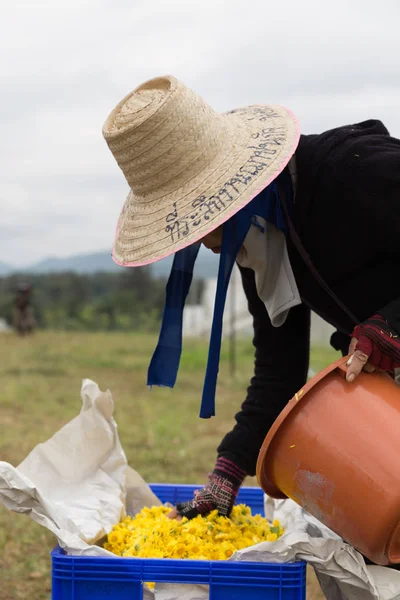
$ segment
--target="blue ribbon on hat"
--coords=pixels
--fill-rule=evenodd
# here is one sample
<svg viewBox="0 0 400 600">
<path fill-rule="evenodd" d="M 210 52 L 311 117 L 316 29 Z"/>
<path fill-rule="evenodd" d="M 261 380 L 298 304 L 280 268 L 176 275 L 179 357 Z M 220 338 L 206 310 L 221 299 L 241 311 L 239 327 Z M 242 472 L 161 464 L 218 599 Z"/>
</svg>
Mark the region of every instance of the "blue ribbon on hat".
<svg viewBox="0 0 400 600">
<path fill-rule="evenodd" d="M 258 226 L 256 216 L 262 217 L 277 228 L 287 234 L 286 218 L 279 199 L 278 184 L 284 188 L 287 205 L 290 211 L 293 201 L 293 191 L 289 173 L 286 168 L 275 181 L 263 190 L 241 210 L 224 223 L 215 302 L 207 364 L 200 411 L 200 418 L 209 418 L 215 415 L 215 395 L 219 366 L 224 308 L 231 273 L 239 251 L 252 224 Z M 148 370 L 148 385 L 174 387 L 178 372 L 182 348 L 182 336 L 183 310 L 192 279 L 194 266 L 200 247 L 200 243 L 195 243 L 179 251 L 175 255 L 166 289 L 166 297 L 159 339 Z"/>
</svg>

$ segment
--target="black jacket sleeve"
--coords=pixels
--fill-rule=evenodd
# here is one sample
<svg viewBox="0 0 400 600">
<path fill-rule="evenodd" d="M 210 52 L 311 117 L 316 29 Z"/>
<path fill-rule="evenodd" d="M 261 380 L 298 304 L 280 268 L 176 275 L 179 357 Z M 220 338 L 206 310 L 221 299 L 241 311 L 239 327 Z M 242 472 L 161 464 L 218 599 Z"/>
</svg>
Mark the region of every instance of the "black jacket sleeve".
<svg viewBox="0 0 400 600">
<path fill-rule="evenodd" d="M 398 298 L 392 302 L 378 311 L 386 320 L 397 334 L 400 335 L 400 298 Z"/>
<path fill-rule="evenodd" d="M 335 167 L 344 190 L 350 193 L 354 215 L 343 214 L 344 218 L 353 218 L 358 227 L 357 236 L 364 240 L 364 245 L 374 247 L 378 262 L 382 256 L 393 263 L 393 271 L 386 277 L 398 279 L 398 265 L 400 261 L 400 140 L 392 137 L 379 121 L 368 135 L 349 136 L 347 140 L 333 151 L 329 159 Z M 392 300 L 385 306 L 377 308 L 395 330 L 400 334 L 400 299 L 392 296 Z M 390 281 L 386 285 L 390 290 Z M 371 127 L 375 122 L 371 121 Z"/>
<path fill-rule="evenodd" d="M 273 327 L 263 303 L 259 298 L 256 290 L 254 272 L 249 269 L 241 268 L 242 280 L 254 326 L 255 366 L 254 375 L 249 386 L 246 399 L 236 417 L 236 424 L 231 432 L 226 435 L 218 448 L 218 454 L 235 462 L 250 475 L 254 475 L 259 451 L 265 437 L 277 416 L 288 402 L 307 380 L 309 361 L 310 311 L 303 304 L 291 309 L 285 323 L 279 328 Z"/>
</svg>

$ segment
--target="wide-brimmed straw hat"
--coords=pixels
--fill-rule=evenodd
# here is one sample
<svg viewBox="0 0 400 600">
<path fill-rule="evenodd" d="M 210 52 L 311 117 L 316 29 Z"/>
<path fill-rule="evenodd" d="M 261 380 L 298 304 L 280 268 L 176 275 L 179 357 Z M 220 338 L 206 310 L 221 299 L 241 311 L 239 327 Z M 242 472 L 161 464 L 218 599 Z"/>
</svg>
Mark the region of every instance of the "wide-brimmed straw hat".
<svg viewBox="0 0 400 600">
<path fill-rule="evenodd" d="M 130 191 L 119 218 L 113 250 L 113 258 L 118 264 L 126 266 L 139 266 L 157 261 L 199 240 L 231 217 L 249 202 L 283 170 L 294 153 L 299 139 L 298 123 L 291 111 L 279 105 L 253 105 L 222 114 L 215 111 L 198 95 L 174 77 L 166 76 L 153 79 L 141 85 L 123 99 L 110 114 L 103 127 L 103 134 L 130 187 Z"/>
</svg>

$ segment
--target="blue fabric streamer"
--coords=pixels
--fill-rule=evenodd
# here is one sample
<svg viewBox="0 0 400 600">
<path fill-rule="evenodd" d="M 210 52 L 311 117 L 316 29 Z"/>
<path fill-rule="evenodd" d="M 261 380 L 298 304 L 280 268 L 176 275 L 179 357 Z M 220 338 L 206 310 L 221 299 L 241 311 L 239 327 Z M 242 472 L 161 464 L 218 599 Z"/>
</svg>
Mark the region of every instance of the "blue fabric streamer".
<svg viewBox="0 0 400 600">
<path fill-rule="evenodd" d="M 193 269 L 200 247 L 200 243 L 196 243 L 176 253 L 174 259 L 166 289 L 166 298 L 158 343 L 150 364 L 148 372 L 148 386 L 154 386 L 174 387 L 179 367 L 182 348 L 182 333 L 183 311 L 193 275 Z"/>
<path fill-rule="evenodd" d="M 217 286 L 207 365 L 201 404 L 200 418 L 208 418 L 215 415 L 215 394 L 219 367 L 223 318 L 227 291 L 232 270 L 238 253 L 252 223 L 257 226 L 257 216 L 262 217 L 287 235 L 287 225 L 285 215 L 279 200 L 277 181 L 284 189 L 290 211 L 293 201 L 292 181 L 286 168 L 277 179 L 260 193 L 247 205 L 223 224 L 223 235 L 219 266 Z M 173 387 L 177 377 L 182 347 L 182 334 L 183 310 L 192 279 L 193 269 L 200 246 L 198 242 L 176 253 L 166 289 L 166 299 L 158 344 L 151 361 L 148 373 L 148 385 Z"/>
</svg>

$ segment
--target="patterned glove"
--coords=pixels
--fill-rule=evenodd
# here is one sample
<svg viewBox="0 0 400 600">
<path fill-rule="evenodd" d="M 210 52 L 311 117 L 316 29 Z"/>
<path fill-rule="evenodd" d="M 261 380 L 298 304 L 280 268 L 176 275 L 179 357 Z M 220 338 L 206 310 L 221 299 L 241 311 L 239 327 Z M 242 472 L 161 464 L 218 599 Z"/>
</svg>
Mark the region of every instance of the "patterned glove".
<svg viewBox="0 0 400 600">
<path fill-rule="evenodd" d="M 368 356 L 368 362 L 377 369 L 384 371 L 391 371 L 400 366 L 400 338 L 398 334 L 380 314 L 376 314 L 356 327 L 353 332 L 352 337 L 358 339 L 355 350 L 358 350 Z"/>
<path fill-rule="evenodd" d="M 200 514 L 202 515 L 217 509 L 219 514 L 225 516 L 229 516 L 236 499 L 238 492 L 243 481 L 246 476 L 245 472 L 233 462 L 223 457 L 219 457 L 212 473 L 210 473 L 208 483 L 203 489 L 195 491 L 195 497 L 191 500 L 187 502 L 177 504 L 176 508 L 179 515 L 191 519 Z"/>
</svg>

